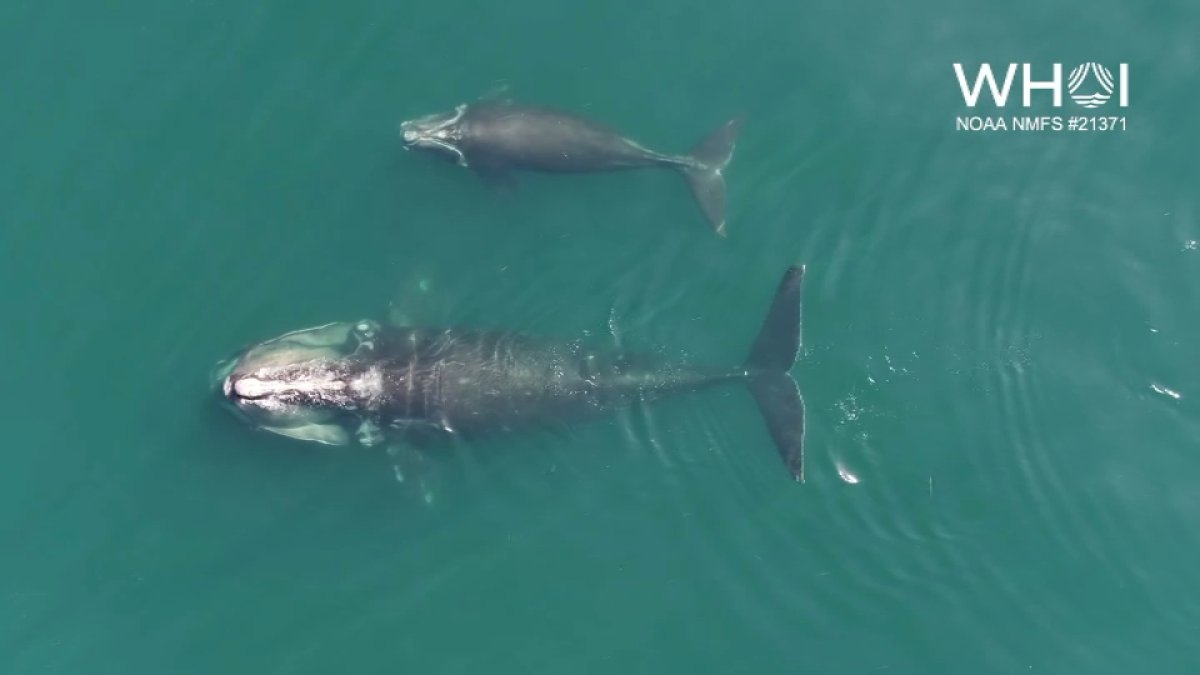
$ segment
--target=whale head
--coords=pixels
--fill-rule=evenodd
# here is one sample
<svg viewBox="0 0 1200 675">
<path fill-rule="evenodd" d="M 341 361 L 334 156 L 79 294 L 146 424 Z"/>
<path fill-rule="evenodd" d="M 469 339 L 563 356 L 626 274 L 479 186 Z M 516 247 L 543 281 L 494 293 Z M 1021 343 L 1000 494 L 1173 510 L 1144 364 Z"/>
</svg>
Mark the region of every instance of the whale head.
<svg viewBox="0 0 1200 675">
<path fill-rule="evenodd" d="M 430 151 L 453 160 L 462 165 L 466 165 L 465 155 L 458 146 L 462 136 L 462 128 L 458 123 L 466 112 L 466 105 L 460 105 L 452 111 L 433 114 L 401 122 L 400 127 L 400 135 L 406 149 L 416 148 Z"/>
<path fill-rule="evenodd" d="M 344 445 L 350 442 L 360 408 L 373 392 L 364 392 L 363 360 L 355 357 L 373 346 L 373 338 L 378 326 L 372 322 L 362 321 L 355 323 L 333 323 L 292 332 L 252 346 L 217 365 L 213 373 L 213 387 L 226 405 L 255 427 L 293 438 L 332 445 Z"/>
</svg>

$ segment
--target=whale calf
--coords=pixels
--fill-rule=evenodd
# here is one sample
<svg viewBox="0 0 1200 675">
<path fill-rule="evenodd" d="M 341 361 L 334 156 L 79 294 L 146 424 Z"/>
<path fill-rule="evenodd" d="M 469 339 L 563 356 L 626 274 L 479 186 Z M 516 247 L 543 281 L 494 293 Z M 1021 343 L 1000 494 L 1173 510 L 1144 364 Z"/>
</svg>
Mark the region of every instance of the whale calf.
<svg viewBox="0 0 1200 675">
<path fill-rule="evenodd" d="M 755 399 L 787 469 L 795 480 L 803 481 L 804 406 L 797 384 L 790 374 L 800 349 L 802 265 L 787 269 L 746 359 L 733 368 L 697 368 L 637 354 L 594 349 L 578 341 L 545 340 L 513 332 L 391 327 L 369 320 L 336 323 L 292 332 L 251 347 L 217 366 L 213 384 L 225 402 L 254 427 L 293 438 L 333 445 L 375 445 L 383 442 L 458 437 L 469 438 L 590 417 L 625 405 L 731 382 L 744 382 Z"/>
<path fill-rule="evenodd" d="M 718 234 L 725 236 L 725 184 L 723 172 L 731 157 L 742 121 L 740 117 L 727 122 L 684 155 L 665 154 L 648 149 L 601 124 L 566 112 L 505 101 L 485 101 L 457 106 L 454 110 L 401 122 L 400 133 L 405 147 L 426 150 L 448 158 L 485 176 L 507 182 L 511 181 L 510 171 L 517 170 L 563 173 L 610 171 L 654 167 L 668 168 L 681 172 L 706 216 Z"/>
</svg>

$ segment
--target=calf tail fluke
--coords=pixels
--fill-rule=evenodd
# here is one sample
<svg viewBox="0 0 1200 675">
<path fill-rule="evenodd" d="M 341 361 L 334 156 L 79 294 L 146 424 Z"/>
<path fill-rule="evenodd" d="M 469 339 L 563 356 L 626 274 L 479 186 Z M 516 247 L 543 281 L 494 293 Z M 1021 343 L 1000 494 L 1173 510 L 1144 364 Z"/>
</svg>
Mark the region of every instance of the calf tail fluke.
<svg viewBox="0 0 1200 675">
<path fill-rule="evenodd" d="M 698 203 L 719 236 L 725 236 L 726 218 L 726 189 L 723 173 L 731 158 L 736 144 L 736 139 L 742 125 L 743 119 L 739 117 L 726 123 L 694 147 L 689 155 L 693 163 L 683 168 L 683 172 Z"/>
<path fill-rule="evenodd" d="M 781 282 L 745 364 L 749 378 L 748 385 L 765 420 L 768 430 L 792 476 L 799 482 L 804 481 L 804 404 L 797 384 L 790 374 L 798 355 L 801 341 L 801 289 L 805 268 L 801 265 L 788 268 Z"/>
</svg>

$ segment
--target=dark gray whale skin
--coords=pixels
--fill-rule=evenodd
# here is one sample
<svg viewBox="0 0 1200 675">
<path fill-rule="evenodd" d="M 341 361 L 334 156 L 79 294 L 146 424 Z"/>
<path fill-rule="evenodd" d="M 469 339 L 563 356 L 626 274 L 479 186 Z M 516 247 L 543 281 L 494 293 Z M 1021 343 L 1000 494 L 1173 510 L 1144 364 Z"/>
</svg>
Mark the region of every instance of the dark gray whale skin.
<svg viewBox="0 0 1200 675">
<path fill-rule="evenodd" d="M 769 430 L 792 476 L 802 481 L 804 409 L 797 385 L 789 373 L 798 353 L 800 338 L 800 292 L 804 268 L 797 266 L 785 274 L 748 358 L 739 367 L 706 370 L 632 354 L 593 349 L 581 342 L 543 340 L 515 333 L 452 329 L 388 328 L 369 321 L 298 331 L 254 347 L 220 368 L 216 383 L 225 401 L 260 428 L 296 438 L 338 445 L 357 441 L 370 446 L 389 438 L 427 441 L 452 436 L 467 438 L 588 418 L 618 407 L 737 380 L 747 383 L 765 418 Z"/>
<path fill-rule="evenodd" d="M 670 365 L 638 360 L 638 356 L 597 351 L 576 343 L 541 341 L 521 334 L 450 329 L 446 330 L 380 328 L 373 348 L 346 359 L 344 378 L 351 379 L 374 367 L 384 374 L 383 394 L 369 410 L 381 423 L 409 431 L 431 431 L 475 437 L 497 430 L 509 430 L 587 418 L 637 400 L 651 400 L 679 391 L 693 390 L 739 376 L 740 372 L 704 373 Z"/>
<path fill-rule="evenodd" d="M 731 157 L 742 122 L 741 117 L 730 120 L 701 142 L 688 155 L 671 155 L 648 149 L 602 124 L 573 114 L 551 108 L 517 104 L 510 101 L 486 101 L 457 107 L 452 111 L 401 122 L 401 135 L 406 147 L 426 150 L 448 158 L 485 176 L 510 182 L 508 172 L 515 170 L 561 173 L 580 173 L 660 167 L 679 171 L 683 174 L 703 211 L 718 234 L 725 235 L 725 186 L 723 172 Z"/>
</svg>

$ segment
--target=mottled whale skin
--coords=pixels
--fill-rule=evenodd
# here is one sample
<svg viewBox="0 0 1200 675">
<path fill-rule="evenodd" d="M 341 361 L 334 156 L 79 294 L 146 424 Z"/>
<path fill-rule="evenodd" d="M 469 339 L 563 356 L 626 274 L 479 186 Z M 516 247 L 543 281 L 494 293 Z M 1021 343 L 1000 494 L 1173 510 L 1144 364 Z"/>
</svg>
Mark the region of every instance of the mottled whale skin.
<svg viewBox="0 0 1200 675">
<path fill-rule="evenodd" d="M 368 321 L 337 323 L 293 332 L 254 346 L 219 366 L 214 381 L 223 399 L 255 427 L 294 438 L 334 445 L 458 437 L 472 438 L 499 431 L 513 431 L 592 417 L 622 406 L 733 381 L 745 382 L 757 401 L 786 465 L 795 479 L 803 480 L 804 407 L 798 388 L 789 372 L 798 354 L 800 337 L 800 293 L 804 267 L 796 266 L 786 272 L 747 360 L 736 368 L 704 370 L 634 354 L 592 349 L 580 341 L 544 340 L 516 333 L 453 329 L 395 328 Z"/>
<path fill-rule="evenodd" d="M 426 150 L 448 158 L 489 178 L 511 183 L 510 171 L 518 170 L 557 173 L 599 172 L 658 167 L 679 171 L 686 179 L 703 211 L 717 233 L 724 236 L 726 228 L 724 171 L 731 158 L 742 122 L 741 117 L 728 121 L 685 155 L 672 155 L 653 151 L 601 124 L 570 113 L 550 108 L 524 105 L 505 100 L 458 105 L 453 111 L 430 115 L 401 123 L 401 136 L 406 147 Z"/>
</svg>

